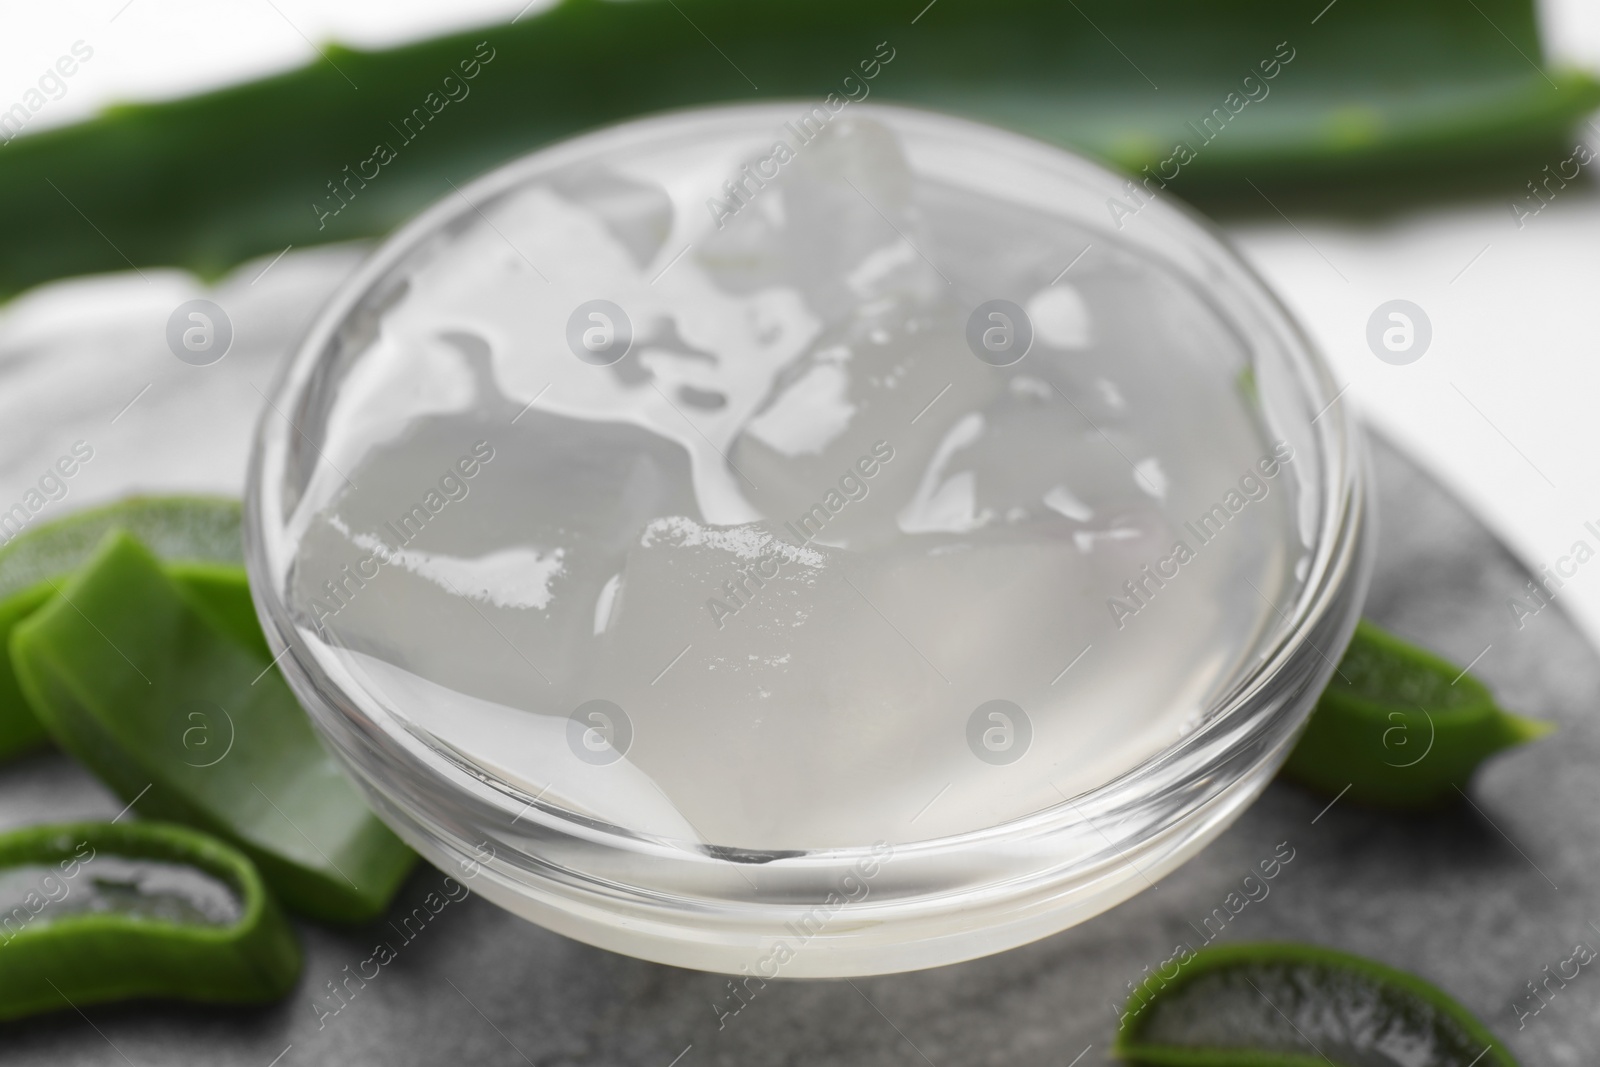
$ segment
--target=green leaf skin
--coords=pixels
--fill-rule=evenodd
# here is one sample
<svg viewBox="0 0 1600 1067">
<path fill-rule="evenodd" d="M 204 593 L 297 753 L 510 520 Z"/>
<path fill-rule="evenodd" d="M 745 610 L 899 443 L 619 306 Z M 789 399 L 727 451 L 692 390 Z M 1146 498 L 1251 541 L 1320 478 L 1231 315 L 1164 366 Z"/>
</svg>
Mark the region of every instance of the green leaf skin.
<svg viewBox="0 0 1600 1067">
<path fill-rule="evenodd" d="M 1363 958 L 1312 945 L 1281 943 L 1256 943 L 1207 948 L 1191 955 L 1173 978 L 1151 977 L 1131 997 L 1112 1051 L 1118 1058 L 1141 1067 L 1366 1067 L 1371 1064 L 1404 1062 L 1415 1067 L 1517 1067 L 1503 1045 L 1454 999 L 1421 978 Z"/>
<path fill-rule="evenodd" d="M 8 656 L 0 654 L 0 761 L 8 760 L 46 746 L 49 735 L 33 712 L 20 687 Z M 42 583 L 0 601 L 0 638 L 8 639 L 15 626 L 49 600 L 55 593 L 47 583 Z"/>
<path fill-rule="evenodd" d="M 1364 619 L 1282 771 L 1285 777 L 1332 795 L 1348 789 L 1349 798 L 1372 806 L 1400 809 L 1426 809 L 1456 800 L 1481 761 L 1506 748 L 1541 737 L 1555 727 L 1501 711 L 1482 682 L 1439 657 L 1414 647 Z"/>
<path fill-rule="evenodd" d="M 238 920 L 227 926 L 191 924 L 122 915 L 113 912 L 52 914 L 53 903 L 46 903 L 35 913 L 23 906 L 0 916 L 0 1020 L 138 997 L 221 1003 L 257 1003 L 280 999 L 294 987 L 302 967 L 302 953 L 291 929 L 254 867 L 242 853 L 211 837 L 179 826 L 132 821 L 121 823 L 79 823 L 33 827 L 0 835 L 0 874 L 14 866 L 54 866 L 60 904 L 89 889 L 75 880 L 93 877 L 76 862 L 87 857 L 117 857 L 177 864 L 196 869 L 228 885 L 242 905 Z"/>
<path fill-rule="evenodd" d="M 369 810 L 320 745 L 301 707 L 264 652 L 238 643 L 189 600 L 150 551 L 125 531 L 112 529 L 94 556 L 55 597 L 14 628 L 10 647 L 14 668 L 35 712 L 58 744 L 83 762 L 143 815 L 190 825 L 222 837 L 246 852 L 286 907 L 311 917 L 332 921 L 363 921 L 381 914 L 416 857 Z M 196 724 L 205 727 L 206 747 L 185 743 Z"/>
<path fill-rule="evenodd" d="M 782 99 L 794 101 L 795 119 L 830 95 L 945 110 L 1079 149 L 1132 171 L 1160 167 L 1180 141 L 1196 149 L 1169 191 L 1205 208 L 1292 202 L 1298 195 L 1392 209 L 1397 197 L 1433 196 L 1464 184 L 1511 195 L 1572 154 L 1575 122 L 1600 101 L 1600 85 L 1585 73 L 1544 69 L 1532 0 L 1343 0 L 1311 23 L 1321 5 L 1259 0 L 1009 0 L 938 4 L 918 15 L 901 5 L 843 0 L 564 0 L 517 22 L 376 52 L 327 46 L 316 61 L 298 70 L 184 100 L 118 106 L 83 124 L 24 134 L 0 149 L 0 202 L 7 204 L 7 239 L 0 246 L 0 298 L 49 279 L 93 272 L 176 265 L 210 278 L 249 258 L 325 242 L 380 235 L 475 175 L 552 141 L 641 114 L 700 105 Z M 1243 90 L 1259 95 L 1207 142 L 1200 124 Z M 1280 51 L 1293 59 L 1263 89 L 1242 86 Z M 861 63 L 874 63 L 881 48 L 891 62 L 862 82 Z M 367 163 L 381 144 L 395 154 L 390 162 Z M 461 63 L 479 63 L 472 80 L 462 80 Z"/>
<path fill-rule="evenodd" d="M 169 574 L 213 621 L 245 645 L 270 656 L 254 612 L 243 567 L 240 533 L 241 507 L 236 499 L 202 496 L 132 497 L 116 503 L 75 513 L 57 521 L 26 530 L 0 548 L 0 651 L 5 648 L 13 627 L 46 602 L 91 555 L 107 531 L 117 527 L 130 531 L 164 560 Z M 18 685 L 9 657 L 0 653 L 0 762 L 46 745 L 49 735 L 34 715 Z"/>
</svg>

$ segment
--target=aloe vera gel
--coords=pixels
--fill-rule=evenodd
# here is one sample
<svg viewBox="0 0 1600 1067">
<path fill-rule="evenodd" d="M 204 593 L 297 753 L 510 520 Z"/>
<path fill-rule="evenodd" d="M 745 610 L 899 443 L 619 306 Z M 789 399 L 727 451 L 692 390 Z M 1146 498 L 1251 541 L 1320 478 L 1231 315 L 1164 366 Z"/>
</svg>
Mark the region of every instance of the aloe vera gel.
<svg viewBox="0 0 1600 1067">
<path fill-rule="evenodd" d="M 472 200 L 474 210 L 421 243 L 338 335 L 341 377 L 324 397 L 317 460 L 287 525 L 295 546 L 284 598 L 295 625 L 339 679 L 462 764 L 554 808 L 661 838 L 751 850 L 798 850 L 944 837 L 1012 821 L 1103 785 L 1190 733 L 1259 655 L 1307 571 L 1299 455 L 1260 412 L 1245 343 L 1205 294 L 1109 226 L 1060 218 L 1041 188 L 1008 186 L 1005 169 L 976 167 L 966 183 L 927 177 L 949 145 L 908 146 L 889 112 L 844 105 L 734 136 L 603 142 Z"/>
</svg>

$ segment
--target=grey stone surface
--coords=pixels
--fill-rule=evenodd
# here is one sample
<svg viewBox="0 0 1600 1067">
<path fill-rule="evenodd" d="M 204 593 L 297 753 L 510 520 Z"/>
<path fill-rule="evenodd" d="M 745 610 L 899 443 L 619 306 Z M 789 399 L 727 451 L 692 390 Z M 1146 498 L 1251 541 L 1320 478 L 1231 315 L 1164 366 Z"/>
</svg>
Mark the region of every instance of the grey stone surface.
<svg viewBox="0 0 1600 1067">
<path fill-rule="evenodd" d="M 448 907 L 406 944 L 384 921 L 353 932 L 302 925 L 308 956 L 303 982 L 283 1003 L 255 1011 L 159 1005 L 96 1007 L 0 1026 L 0 1056 L 7 1065 L 316 1065 L 535 1064 L 539 1067 L 766 1065 L 1055 1065 L 1107 1063 L 1121 990 L 1184 943 L 1199 947 L 1202 923 L 1252 867 L 1286 841 L 1295 852 L 1264 898 L 1243 908 L 1215 938 L 1217 943 L 1286 938 L 1330 945 L 1415 971 L 1443 985 L 1496 1030 L 1525 1064 L 1591 1064 L 1600 1059 L 1600 977 L 1587 968 L 1520 1031 L 1511 1005 L 1545 966 L 1566 958 L 1579 940 L 1600 948 L 1595 892 L 1600 878 L 1600 739 L 1590 707 L 1600 687 L 1600 661 L 1558 609 L 1547 609 L 1518 631 L 1506 601 L 1527 579 L 1522 569 L 1476 521 L 1395 452 L 1376 447 L 1382 524 L 1369 616 L 1464 663 L 1482 654 L 1476 669 L 1510 708 L 1561 724 L 1555 736 L 1498 758 L 1475 780 L 1470 803 L 1437 815 L 1404 817 L 1365 810 L 1278 782 L 1203 854 L 1136 898 L 1083 926 L 999 956 L 921 973 L 844 981 L 774 981 L 720 1029 L 712 1004 L 723 1000 L 725 979 L 641 962 L 577 944 L 522 921 L 475 897 Z M 65 757 L 46 755 L 0 770 L 0 825 L 115 813 L 120 805 Z M 334 1015 L 318 1012 L 319 992 L 369 955 L 379 939 L 399 945 L 399 957 Z M 394 910 L 408 912 L 443 876 L 424 868 L 410 882 Z"/>
</svg>

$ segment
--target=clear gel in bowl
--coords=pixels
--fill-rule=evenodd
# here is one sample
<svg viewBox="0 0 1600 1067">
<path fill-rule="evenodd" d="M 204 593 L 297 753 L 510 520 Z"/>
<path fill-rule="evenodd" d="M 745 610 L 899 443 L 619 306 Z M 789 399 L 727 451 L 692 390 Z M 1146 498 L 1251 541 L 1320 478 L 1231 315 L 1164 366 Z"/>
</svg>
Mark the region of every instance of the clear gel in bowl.
<svg viewBox="0 0 1600 1067">
<path fill-rule="evenodd" d="M 852 106 L 823 124 L 772 106 L 680 114 L 617 128 L 533 155 L 451 195 L 382 249 L 321 316 L 264 416 L 251 483 L 251 573 L 270 633 L 291 648 L 289 674 L 319 725 L 392 824 L 436 860 L 486 864 L 499 901 L 575 936 L 672 963 L 732 971 L 773 957 L 787 909 L 823 906 L 825 922 L 793 951 L 785 973 L 857 973 L 927 965 L 1005 947 L 1087 916 L 1141 887 L 1100 850 L 1134 827 L 1157 853 L 1132 868 L 1145 883 L 1215 833 L 1275 768 L 1345 636 L 1360 594 L 1358 444 L 1305 343 L 1245 269 L 1191 217 L 1077 158 L 982 127 L 899 109 Z M 1110 834 L 1085 807 L 1121 811 Z M 993 917 L 954 905 L 992 897 Z M 1099 890 L 1062 891 L 1088 873 Z M 1318 624 L 1326 653 L 1303 645 Z"/>
</svg>

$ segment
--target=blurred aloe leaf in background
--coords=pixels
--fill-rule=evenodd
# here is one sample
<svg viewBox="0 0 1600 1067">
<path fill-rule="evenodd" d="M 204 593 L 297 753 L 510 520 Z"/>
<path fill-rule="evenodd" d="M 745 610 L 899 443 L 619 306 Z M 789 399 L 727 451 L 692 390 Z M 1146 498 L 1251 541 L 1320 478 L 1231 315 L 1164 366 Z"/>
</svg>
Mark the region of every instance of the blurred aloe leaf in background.
<svg viewBox="0 0 1600 1067">
<path fill-rule="evenodd" d="M 1283 201 L 1372 208 L 1498 180 L 1502 196 L 1520 192 L 1542 164 L 1570 155 L 1572 127 L 1600 101 L 1600 85 L 1585 73 L 1545 69 L 1532 0 L 934 0 L 631 0 L 565 0 L 513 23 L 372 53 L 330 46 L 302 69 L 180 101 L 114 107 L 90 122 L 15 138 L 0 148 L 0 201 L 7 205 L 7 239 L 0 247 L 0 298 L 51 278 L 134 267 L 179 266 L 211 278 L 245 259 L 317 243 L 380 235 L 475 174 L 553 140 L 638 114 L 702 104 L 791 97 L 802 110 L 829 97 L 918 105 L 978 118 L 1099 156 L 1210 210 Z"/>
</svg>

